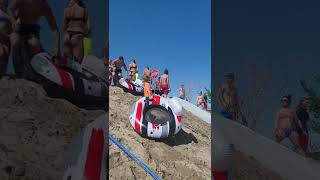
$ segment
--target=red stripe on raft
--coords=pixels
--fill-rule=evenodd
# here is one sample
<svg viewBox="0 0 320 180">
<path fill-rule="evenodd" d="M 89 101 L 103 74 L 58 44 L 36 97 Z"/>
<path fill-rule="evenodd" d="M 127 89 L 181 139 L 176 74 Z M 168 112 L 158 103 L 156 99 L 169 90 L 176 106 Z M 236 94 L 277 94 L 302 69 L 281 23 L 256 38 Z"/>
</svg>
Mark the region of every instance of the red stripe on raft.
<svg viewBox="0 0 320 180">
<path fill-rule="evenodd" d="M 157 96 L 155 95 L 151 98 L 153 99 L 152 104 L 155 105 L 160 105 L 160 96 Z"/>
<path fill-rule="evenodd" d="M 126 83 L 128 84 L 128 88 L 131 90 L 133 90 L 133 88 L 131 84 L 130 83 Z"/>
<path fill-rule="evenodd" d="M 182 122 L 182 117 L 183 116 L 179 115 L 177 117 L 179 123 L 181 124 Z"/>
<path fill-rule="evenodd" d="M 228 175 L 227 171 L 212 171 L 212 175 L 214 178 L 214 180 L 228 180 Z"/>
<path fill-rule="evenodd" d="M 104 134 L 102 129 L 96 130 L 98 129 L 93 129 L 92 132 L 88 147 L 87 157 L 85 167 L 84 174 L 84 178 L 85 176 L 86 180 L 100 180 L 101 171 L 102 169 L 101 165 L 103 160 L 104 140 Z"/>
<path fill-rule="evenodd" d="M 72 80 L 70 76 L 71 76 L 70 74 L 63 70 L 59 68 L 56 68 L 59 74 L 60 78 L 62 82 L 63 87 L 67 89 L 73 89 Z"/>
<path fill-rule="evenodd" d="M 141 133 L 141 125 L 140 123 L 142 115 L 142 104 L 140 101 L 138 104 L 136 115 L 135 126 L 135 130 L 137 133 Z"/>
</svg>

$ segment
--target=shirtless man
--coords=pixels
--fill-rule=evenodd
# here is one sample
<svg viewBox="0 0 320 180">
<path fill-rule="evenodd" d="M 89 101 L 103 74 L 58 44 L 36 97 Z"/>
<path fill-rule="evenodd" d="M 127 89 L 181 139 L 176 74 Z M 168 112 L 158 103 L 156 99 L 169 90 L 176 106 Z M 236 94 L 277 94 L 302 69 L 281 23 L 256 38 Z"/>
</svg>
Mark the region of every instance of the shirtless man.
<svg viewBox="0 0 320 180">
<path fill-rule="evenodd" d="M 81 64 L 82 61 L 84 56 L 84 45 L 83 43 L 84 37 L 89 35 L 90 29 L 91 28 L 90 23 L 89 13 L 82 0 L 69 0 L 68 6 L 65 8 L 64 13 L 63 21 L 64 37 L 64 56 L 67 57 L 72 58 L 77 62 Z"/>
<path fill-rule="evenodd" d="M 291 100 L 291 96 L 289 95 L 287 96 L 283 96 L 281 100 L 282 106 L 282 107 L 278 112 L 276 116 L 275 123 L 275 129 L 274 140 L 279 143 L 285 138 L 289 138 L 292 143 L 295 147 L 295 150 L 300 154 L 304 156 L 305 156 L 305 153 L 299 143 L 299 136 L 298 132 L 302 129 L 302 125 L 298 118 L 294 109 L 290 108 Z"/>
<path fill-rule="evenodd" d="M 14 31 L 11 36 L 11 43 L 13 58 L 13 62 L 15 69 L 16 75 L 21 76 L 24 70 L 20 67 L 24 65 L 19 56 L 20 46 L 25 40 L 27 42 L 30 48 L 29 50 L 26 50 L 31 56 L 42 51 L 39 34 L 40 27 L 37 23 L 41 17 L 45 17 L 51 29 L 53 36 L 53 56 L 60 56 L 60 42 L 59 31 L 56 22 L 55 18 L 49 5 L 46 0 L 12 0 L 9 8 L 9 12 L 11 19 L 12 24 L 13 22 Z"/>
<path fill-rule="evenodd" d="M 179 89 L 179 98 L 184 99 L 185 99 L 185 92 L 184 85 L 181 85 Z"/>
<path fill-rule="evenodd" d="M 200 91 L 197 97 L 197 107 L 201 106 L 203 110 L 205 108 L 205 104 L 204 106 L 205 100 L 203 96 L 202 91 Z"/>
<path fill-rule="evenodd" d="M 164 73 L 165 74 L 161 75 L 160 80 L 160 88 L 162 92 L 162 96 L 165 97 L 167 97 L 170 90 L 169 79 L 169 73 L 167 69 L 166 70 L 165 68 Z"/>
<path fill-rule="evenodd" d="M 114 85 L 116 85 L 116 84 L 121 77 L 122 79 L 122 68 L 124 68 L 126 72 L 126 79 L 128 79 L 128 71 L 127 67 L 124 62 L 124 59 L 121 55 L 120 57 L 112 62 L 111 66 L 114 67 L 114 73 L 113 77 L 114 81 Z"/>
<path fill-rule="evenodd" d="M 5 73 L 6 67 L 8 63 L 8 60 L 10 52 L 10 35 L 12 31 L 12 26 L 9 15 L 7 13 L 7 4 L 5 0 L 0 0 L 0 76 Z"/>
<path fill-rule="evenodd" d="M 226 118 L 229 119 L 236 120 L 237 112 L 239 108 L 238 97 L 238 91 L 234 84 L 235 80 L 235 76 L 234 73 L 228 73 L 226 76 L 226 81 L 221 87 L 219 91 L 218 102 L 218 104 L 221 110 L 221 114 Z"/>
</svg>

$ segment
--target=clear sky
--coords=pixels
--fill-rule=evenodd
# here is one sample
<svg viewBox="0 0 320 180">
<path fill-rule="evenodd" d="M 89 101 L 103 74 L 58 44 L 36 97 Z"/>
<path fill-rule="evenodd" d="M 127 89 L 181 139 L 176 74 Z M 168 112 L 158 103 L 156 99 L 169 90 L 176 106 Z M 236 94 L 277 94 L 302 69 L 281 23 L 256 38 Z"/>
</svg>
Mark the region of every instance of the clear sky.
<svg viewBox="0 0 320 180">
<path fill-rule="evenodd" d="M 203 0 L 199 1 L 195 0 L 164 0 L 160 1 L 140 0 L 136 1 L 128 0 L 110 0 L 109 6 L 110 10 L 109 20 L 110 31 L 109 35 L 110 41 L 110 58 L 114 59 L 121 55 L 124 56 L 126 62 L 128 65 L 132 57 L 136 59 L 141 73 L 145 66 L 149 66 L 152 71 L 155 67 L 162 73 L 168 67 L 171 83 L 171 95 L 177 96 L 177 90 L 180 84 L 188 84 L 192 82 L 200 88 L 210 87 L 211 77 L 211 4 L 210 0 Z"/>
<path fill-rule="evenodd" d="M 215 3 L 215 37 L 214 82 L 217 82 L 216 87 L 220 85 L 226 72 L 233 71 L 237 73 L 237 85 L 243 99 L 252 99 L 255 101 L 252 106 L 259 114 L 257 127 L 258 131 L 270 138 L 273 132 L 275 114 L 280 106 L 280 97 L 286 94 L 293 94 L 293 107 L 296 106 L 298 101 L 304 94 L 303 90 L 299 84 L 299 80 L 307 80 L 311 79 L 312 74 L 319 72 L 320 62 L 320 25 L 319 21 L 320 15 L 320 2 L 316 1 L 311 2 L 309 1 L 285 0 L 279 1 L 274 0 L 266 1 L 261 1 L 241 0 L 243 1 L 229 0 L 226 1 L 220 0 Z M 253 90 L 260 86 L 262 94 L 255 98 Z"/>
</svg>

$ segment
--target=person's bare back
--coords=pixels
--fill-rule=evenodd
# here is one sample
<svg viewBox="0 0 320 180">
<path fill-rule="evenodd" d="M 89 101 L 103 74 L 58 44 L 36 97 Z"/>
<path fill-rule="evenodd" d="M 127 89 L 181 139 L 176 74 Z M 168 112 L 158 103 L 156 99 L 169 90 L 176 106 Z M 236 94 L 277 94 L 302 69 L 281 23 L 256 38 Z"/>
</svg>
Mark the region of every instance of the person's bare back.
<svg viewBox="0 0 320 180">
<path fill-rule="evenodd" d="M 222 110 L 228 111 L 235 106 L 239 105 L 238 104 L 238 93 L 236 87 L 235 87 L 231 85 L 226 84 L 228 83 L 224 83 L 221 87 L 220 91 L 221 97 L 220 96 L 221 101 L 220 102 L 220 106 Z"/>
<path fill-rule="evenodd" d="M 164 74 L 162 76 L 161 74 L 160 81 L 160 85 L 164 86 L 162 85 L 168 85 L 169 84 L 168 81 L 168 75 Z"/>
</svg>

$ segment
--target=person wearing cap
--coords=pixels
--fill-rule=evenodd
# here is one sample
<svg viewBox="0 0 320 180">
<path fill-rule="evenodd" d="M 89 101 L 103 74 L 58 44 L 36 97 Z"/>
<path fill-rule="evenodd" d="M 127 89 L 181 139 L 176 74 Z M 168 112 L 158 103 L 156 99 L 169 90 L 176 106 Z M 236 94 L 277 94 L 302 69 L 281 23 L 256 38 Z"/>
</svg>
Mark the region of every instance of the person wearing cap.
<svg viewBox="0 0 320 180">
<path fill-rule="evenodd" d="M 221 111 L 221 116 L 222 114 L 225 118 L 233 120 L 236 120 L 237 112 L 238 114 L 239 105 L 238 91 L 235 85 L 235 80 L 236 78 L 234 73 L 228 73 L 226 76 L 226 80 L 222 85 L 219 90 L 218 103 L 218 105 Z"/>
</svg>

